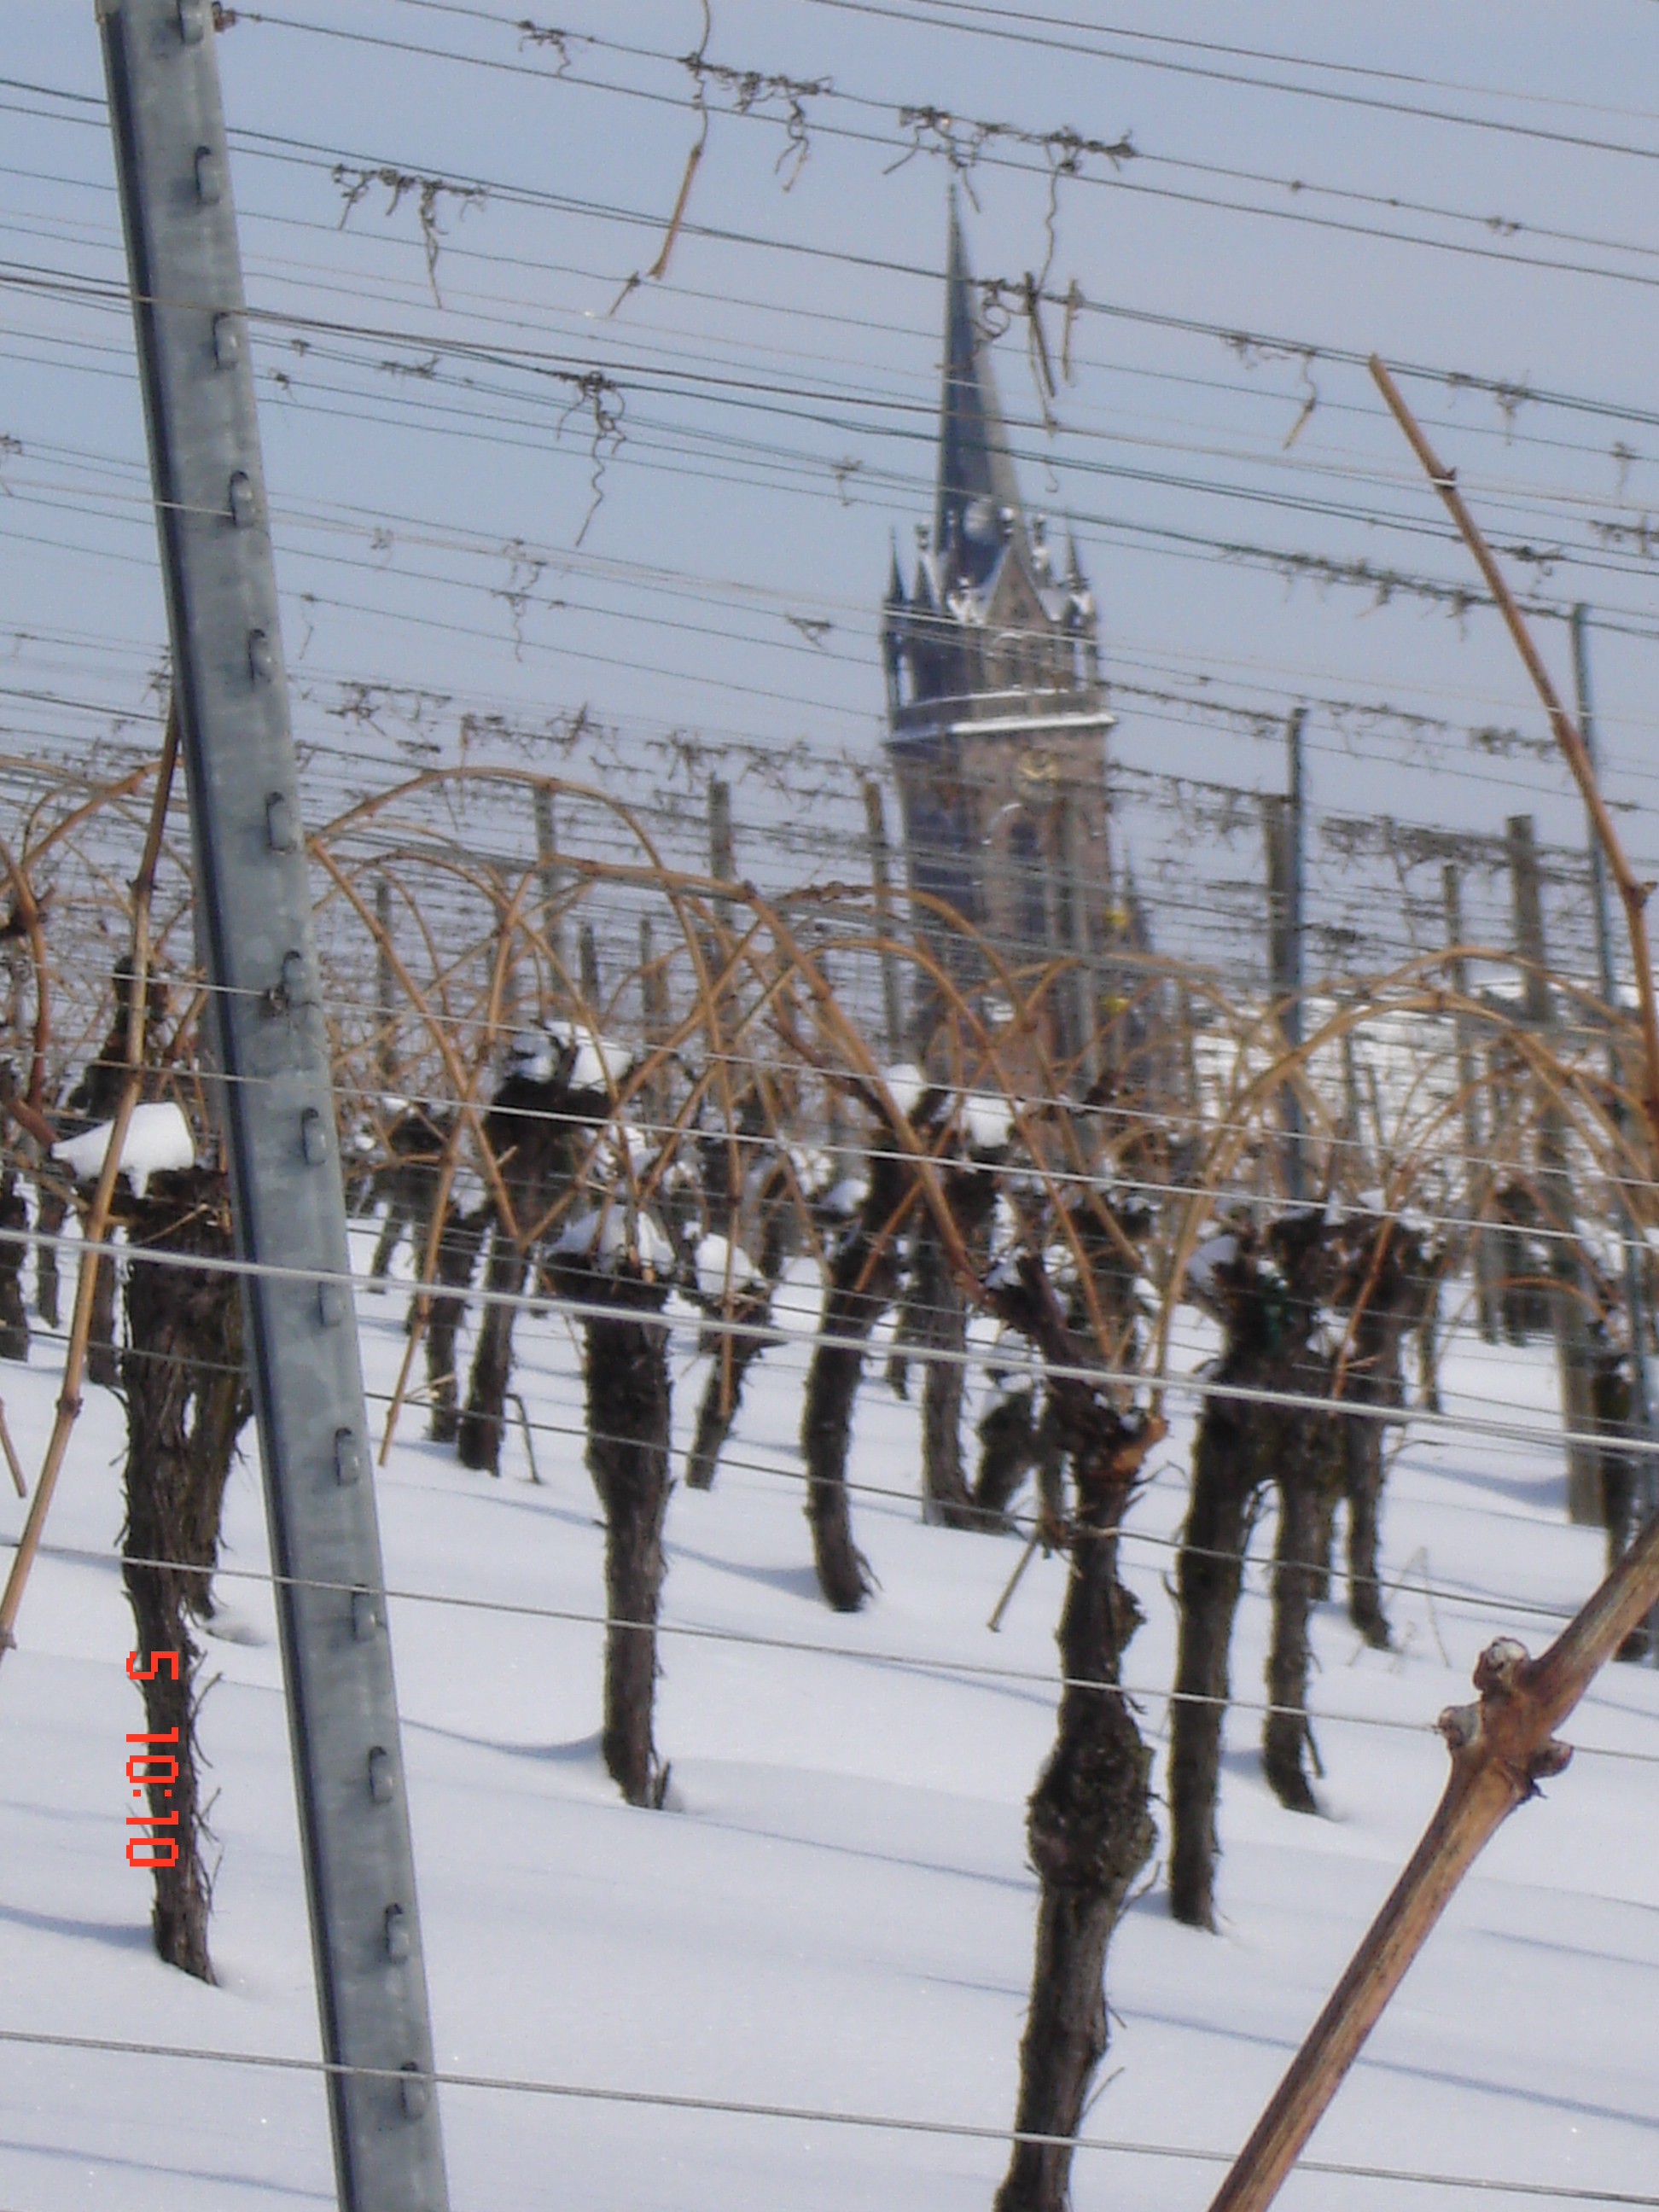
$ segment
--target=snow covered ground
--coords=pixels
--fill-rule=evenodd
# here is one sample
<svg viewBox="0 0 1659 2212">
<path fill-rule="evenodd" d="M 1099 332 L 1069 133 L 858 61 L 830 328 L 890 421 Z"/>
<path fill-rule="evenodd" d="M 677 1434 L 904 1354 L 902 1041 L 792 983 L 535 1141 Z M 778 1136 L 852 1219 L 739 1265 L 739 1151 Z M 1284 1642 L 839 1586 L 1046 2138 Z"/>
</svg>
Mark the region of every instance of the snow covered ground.
<svg viewBox="0 0 1659 2212">
<path fill-rule="evenodd" d="M 580 1453 L 576 1346 L 556 1315 L 522 1326 L 518 1381 L 538 1431 L 538 1487 L 514 1431 L 500 1481 L 464 1472 L 405 1414 L 380 1497 L 394 1637 L 439 2062 L 444 2070 L 536 2083 L 994 2129 L 1008 2122 L 1030 1966 L 1035 1885 L 1024 1860 L 1023 1808 L 1051 1736 L 1060 1560 L 1036 1561 L 996 1636 L 985 1623 L 1018 1555 L 1013 1542 L 922 1527 L 917 1512 L 917 1416 L 873 1376 L 859 1408 L 854 1523 L 881 1589 L 863 1616 L 832 1617 L 815 1594 L 794 1447 L 804 1352 L 768 1353 L 712 1495 L 675 1492 L 657 1741 L 673 1764 L 671 1810 L 641 1814 L 619 1803 L 598 1761 L 601 1531 Z M 10 1784 L 0 1805 L 0 2031 L 114 2039 L 119 2053 L 9 2044 L 0 2069 L 0 2207 L 6 2212 L 273 2212 L 333 2203 L 323 2096 L 316 2075 L 144 2055 L 150 2044 L 314 2058 L 317 2033 L 260 1498 L 251 1462 L 232 1479 L 222 1626 L 204 1722 L 222 1854 L 212 1936 L 221 1986 L 206 1989 L 160 1966 L 148 1948 L 149 1880 L 125 1864 L 125 1736 L 141 1711 L 123 1669 L 131 1628 L 115 1564 L 124 1424 L 112 1398 L 92 1390 L 0 1691 Z M 1598 1577 L 1599 1539 L 1565 1525 L 1559 1453 L 1417 1435 L 1394 1470 L 1384 1518 L 1398 1654 L 1366 1652 L 1334 1605 L 1316 1624 L 1325 1820 L 1281 1812 L 1255 1771 L 1266 1607 L 1256 1571 L 1242 1615 L 1222 1812 L 1221 1936 L 1177 1929 L 1155 1885 L 1129 1911 L 1109 1960 L 1114 2039 L 1090 2138 L 1161 2149 L 1082 2151 L 1077 2206 L 1196 2212 L 1219 2168 L 1174 2153 L 1235 2148 L 1420 1831 L 1445 1775 L 1432 1717 L 1467 1692 L 1476 1652 L 1501 1630 L 1538 1645 Z M 1659 1673 L 1609 1668 L 1566 1733 L 1582 1747 L 1570 1771 L 1499 1834 L 1312 2146 L 1317 2160 L 1659 2198 Z M 447 2088 L 442 2105 L 456 2212 L 627 2207 L 632 2212 L 986 2212 L 1006 2149 L 989 2138 L 490 2088 Z M 1127 1569 L 1149 1616 L 1128 1656 L 1146 1729 L 1163 1741 L 1174 1645 L 1169 1574 L 1191 1427 L 1184 1407 L 1126 1544 Z M 1455 1346 L 1447 1366 L 1448 1407 L 1552 1419 L 1553 1355 L 1542 1343 L 1522 1353 Z M 1316 2172 L 1291 2180 L 1289 2208 L 1472 2205 L 1462 2188 Z M 26 1465 L 37 1462 L 57 1382 L 47 1345 L 0 1383 Z M 382 1409 L 402 1349 L 403 1297 L 362 1301 L 368 1387 Z M 682 1437 L 702 1377 L 689 1329 L 677 1348 Z M 0 1535 L 12 1540 L 24 1509 L 6 1493 Z"/>
</svg>

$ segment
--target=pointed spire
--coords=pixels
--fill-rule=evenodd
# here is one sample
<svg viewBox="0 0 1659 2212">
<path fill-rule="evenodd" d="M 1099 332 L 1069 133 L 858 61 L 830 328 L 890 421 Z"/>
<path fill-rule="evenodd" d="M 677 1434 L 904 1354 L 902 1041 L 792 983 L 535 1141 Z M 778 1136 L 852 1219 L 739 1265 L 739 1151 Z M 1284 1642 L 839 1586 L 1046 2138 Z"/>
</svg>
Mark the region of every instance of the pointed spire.
<svg viewBox="0 0 1659 2212">
<path fill-rule="evenodd" d="M 902 610 L 907 605 L 907 600 L 900 567 L 896 531 L 891 535 L 890 575 L 885 603 L 889 609 Z"/>
<path fill-rule="evenodd" d="M 934 544 L 939 550 L 951 546 L 957 568 L 973 583 L 981 582 L 994 566 L 1005 539 L 1004 513 L 1020 518 L 1019 495 L 986 340 L 979 326 L 955 189 L 950 201 L 944 372 Z"/>
</svg>

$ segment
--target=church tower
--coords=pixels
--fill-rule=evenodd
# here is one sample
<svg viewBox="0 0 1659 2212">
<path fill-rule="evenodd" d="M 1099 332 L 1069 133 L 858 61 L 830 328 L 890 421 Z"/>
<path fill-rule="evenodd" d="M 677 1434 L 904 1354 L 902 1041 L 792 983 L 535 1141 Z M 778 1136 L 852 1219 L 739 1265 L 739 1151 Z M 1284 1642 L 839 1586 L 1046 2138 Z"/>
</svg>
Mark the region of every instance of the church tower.
<svg viewBox="0 0 1659 2212">
<path fill-rule="evenodd" d="M 895 546 L 883 628 L 890 757 L 901 794 L 910 887 L 942 902 L 988 939 L 1023 991 L 1057 960 L 1067 963 L 1062 986 L 1048 994 L 1044 1042 L 1056 1057 L 1094 1078 L 1101 992 L 1098 962 L 1114 927 L 1104 747 L 1113 723 L 1099 676 L 1096 607 L 1071 539 L 1062 574 L 1042 519 L 1024 510 L 953 197 L 951 209 L 937 493 L 933 526 L 918 526 L 914 579 L 908 590 Z M 994 1026 L 1007 1018 L 1006 999 L 986 961 L 974 957 L 945 915 L 918 901 L 917 930 Z M 925 1050 L 938 1010 L 918 1009 L 916 1046 Z"/>
</svg>

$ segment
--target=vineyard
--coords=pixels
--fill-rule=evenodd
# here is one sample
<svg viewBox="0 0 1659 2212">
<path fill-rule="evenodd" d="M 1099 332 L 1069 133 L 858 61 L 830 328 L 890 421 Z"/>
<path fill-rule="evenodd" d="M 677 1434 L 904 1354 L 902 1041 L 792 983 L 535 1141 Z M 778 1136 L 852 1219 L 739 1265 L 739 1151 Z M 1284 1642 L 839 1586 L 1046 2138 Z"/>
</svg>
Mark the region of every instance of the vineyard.
<svg viewBox="0 0 1659 2212">
<path fill-rule="evenodd" d="M 1146 950 L 1088 982 L 1107 1015 L 1077 1060 L 1049 1056 L 1043 1008 L 1078 979 L 1038 946 L 985 943 L 942 908 L 926 928 L 850 837 L 837 874 L 767 890 L 709 866 L 744 829 L 718 780 L 705 823 L 651 825 L 598 788 L 474 758 L 404 778 L 343 811 L 310 841 L 341 1148 L 366 1291 L 407 1310 L 377 1361 L 375 1462 L 396 1470 L 416 1441 L 453 1467 L 565 1493 L 585 1460 L 605 1513 L 605 1560 L 579 1616 L 605 1622 L 599 1757 L 629 1803 L 672 1807 L 675 1746 L 657 1711 L 681 1623 L 665 1608 L 676 1490 L 793 1490 L 805 1525 L 765 1516 L 780 1574 L 833 1612 L 884 1618 L 896 1599 L 866 1551 L 865 1521 L 910 1496 L 925 1523 L 984 1546 L 988 1564 L 947 1570 L 978 1593 L 949 1638 L 1012 1610 L 1032 1553 L 1097 1559 L 1098 1596 L 1060 1623 L 1072 1729 L 1146 1805 L 1151 1747 L 1129 1706 L 1085 1687 L 1127 1680 L 1169 1711 L 1160 1841 L 1109 1796 L 1098 1832 L 1044 1847 L 1089 1855 L 1096 1931 L 1053 1997 L 1073 2007 L 1134 1884 L 1157 1879 L 1179 1922 L 1224 1925 L 1226 1873 L 1216 1853 L 1225 1711 L 1254 1717 L 1266 1785 L 1291 1810 L 1322 1809 L 1316 1622 L 1341 1606 L 1358 1648 L 1399 1651 L 1398 1613 L 1421 1604 L 1384 1549 L 1389 1473 L 1413 1448 L 1547 1449 L 1548 1395 L 1500 1428 L 1490 1410 L 1519 1358 L 1558 1375 L 1571 1507 L 1618 1558 L 1644 1504 L 1649 1462 L 1632 1455 L 1626 1252 L 1644 1212 L 1630 1024 L 1579 982 L 1462 942 L 1334 990 L 1322 979 L 1296 1010 Z M 61 1357 L 63 1291 L 118 1091 L 188 1126 L 187 1152 L 117 1183 L 84 1343 L 88 1377 L 116 1385 L 127 1407 L 125 1568 L 143 1647 L 187 1653 L 184 1677 L 146 1692 L 150 1726 L 180 1729 L 191 1790 L 178 1863 L 156 1874 L 155 1940 L 165 1958 L 210 1978 L 213 1829 L 195 1747 L 216 1636 L 241 1633 L 241 1586 L 217 1579 L 227 1482 L 248 1415 L 212 1064 L 176 792 L 149 875 L 141 863 L 155 764 L 97 788 L 50 783 L 15 813 L 9 846 L 14 1066 L 9 1356 Z M 1075 2135 L 1105 2021 L 1067 2075 L 1028 2086 L 1020 2124 L 1037 2135 Z M 1116 1576 L 1122 1546 L 1163 1565 L 1161 1676 L 1125 1656 L 1141 1605 Z M 1261 1686 L 1237 1678 L 1230 1649 L 1241 1603 L 1261 1611 Z M 969 1685 L 996 1662 L 925 1657 Z M 1269 1504 L 1277 1534 L 1251 1565 L 1251 1529 Z M 1441 1638 L 1425 1553 L 1418 1578 Z M 799 1392 L 799 1440 L 777 1433 Z M 131 978 L 147 957 L 142 1024 Z"/>
<path fill-rule="evenodd" d="M 1210 40 L 937 0 L 800 0 L 776 68 L 714 59 L 773 34 L 765 10 L 647 9 L 564 29 L 445 0 L 369 0 L 337 23 L 174 0 L 100 0 L 97 40 L 3 83 L 21 133 L 1 281 L 20 429 L 0 415 L 0 1445 L 1 1679 L 17 1785 L 4 1815 L 0 2212 L 596 2206 L 1033 2211 L 1533 2202 L 1653 2206 L 1651 1772 L 1659 1756 L 1659 1033 L 1647 928 L 1651 542 L 1643 413 L 1558 375 L 1449 366 L 1223 313 L 1244 264 L 1215 252 L 1204 319 L 1169 304 L 1186 267 L 1156 226 L 1236 218 L 1310 256 L 1455 255 L 1471 285 L 1650 284 L 1639 243 L 1571 227 L 1581 161 L 1640 159 L 1593 101 L 1480 91 L 1381 65 L 1280 61 Z M 1549 223 L 1255 170 L 1109 131 L 991 119 L 1011 45 L 1048 98 L 1076 64 L 1202 79 L 1172 99 L 1324 101 L 1383 166 L 1419 126 L 1559 166 Z M 951 104 L 852 90 L 871 15 L 902 37 L 881 66 L 961 71 Z M 1146 227 L 1139 306 L 1073 251 L 1099 204 Z M 506 177 L 548 100 L 577 134 L 583 191 Z M 916 192 L 946 250 L 915 267 L 883 226 Z"/>
</svg>

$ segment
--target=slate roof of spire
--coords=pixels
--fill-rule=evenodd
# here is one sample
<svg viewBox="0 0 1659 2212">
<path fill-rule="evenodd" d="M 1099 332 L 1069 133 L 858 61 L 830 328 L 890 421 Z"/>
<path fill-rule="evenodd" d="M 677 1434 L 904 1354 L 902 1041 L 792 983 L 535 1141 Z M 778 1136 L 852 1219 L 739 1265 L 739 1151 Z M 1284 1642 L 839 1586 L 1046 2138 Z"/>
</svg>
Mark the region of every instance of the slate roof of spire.
<svg viewBox="0 0 1659 2212">
<path fill-rule="evenodd" d="M 988 343 L 980 326 L 955 193 L 950 209 L 943 388 L 934 548 L 950 550 L 951 582 L 959 574 L 977 586 L 996 566 L 1004 540 L 1004 513 L 1012 513 L 1023 530 L 1018 489 L 995 384 Z"/>
</svg>

